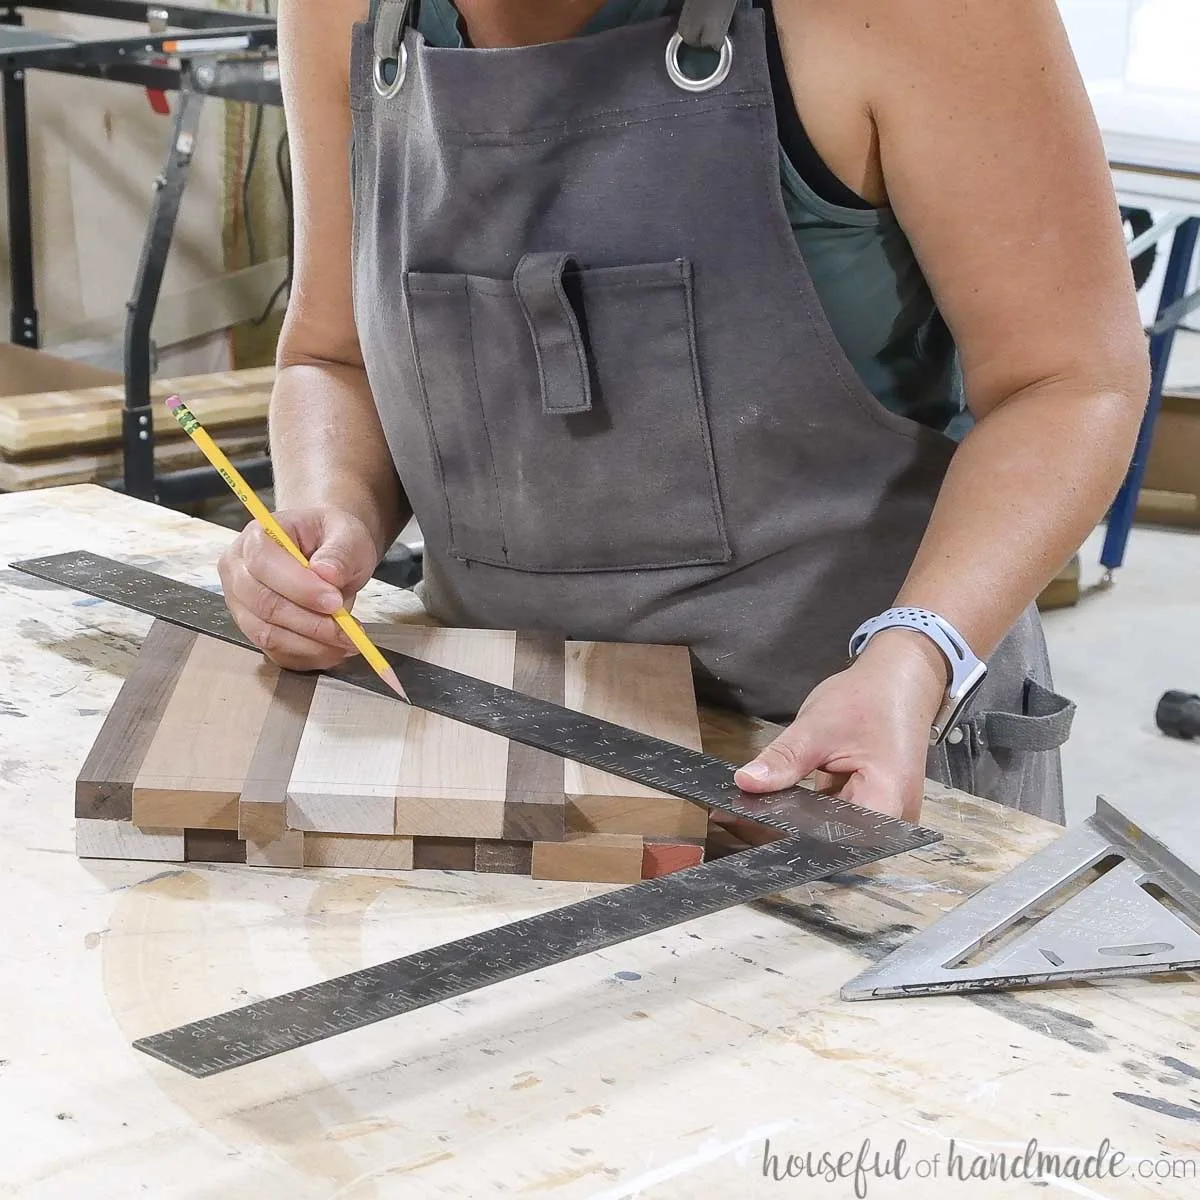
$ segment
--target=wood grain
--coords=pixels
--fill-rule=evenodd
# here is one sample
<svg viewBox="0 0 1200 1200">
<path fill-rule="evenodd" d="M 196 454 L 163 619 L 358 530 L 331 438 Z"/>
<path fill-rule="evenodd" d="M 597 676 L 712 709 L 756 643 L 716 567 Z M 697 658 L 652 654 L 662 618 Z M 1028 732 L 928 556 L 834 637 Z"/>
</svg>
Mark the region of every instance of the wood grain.
<svg viewBox="0 0 1200 1200">
<path fill-rule="evenodd" d="M 702 748 L 689 653 L 686 648 L 616 643 L 572 642 L 567 647 L 566 706 L 692 749 Z M 707 812 L 702 807 L 568 759 L 565 766 L 566 820 L 568 831 L 703 838 L 707 831 Z"/>
<path fill-rule="evenodd" d="M 11 460 L 47 450 L 120 444 L 125 386 L 118 382 L 101 386 L 0 397 L 0 452 Z M 185 397 L 190 408 L 210 432 L 226 426 L 265 420 L 276 369 L 269 367 L 157 380 L 151 386 L 151 399 L 159 402 L 176 393 Z M 183 431 L 161 403 L 151 405 L 155 438 L 184 438 Z"/>
<path fill-rule="evenodd" d="M 494 840 L 479 839 L 475 844 L 474 871 L 479 872 L 530 875 L 532 867 L 532 843 L 524 841 Z"/>
<path fill-rule="evenodd" d="M 475 867 L 476 839 L 467 838 L 438 837 L 417 837 L 412 839 L 414 869 L 461 871 L 473 871 Z"/>
<path fill-rule="evenodd" d="M 132 817 L 133 785 L 184 663 L 197 637 L 193 632 L 155 620 L 143 642 L 133 668 L 121 688 L 75 781 L 75 816 L 82 819 L 129 821 Z"/>
<path fill-rule="evenodd" d="M 304 865 L 303 835 L 287 829 L 287 805 L 288 785 L 318 679 L 318 675 L 280 671 L 238 804 L 238 833 L 247 843 L 247 862 L 253 865 L 300 867 Z"/>
<path fill-rule="evenodd" d="M 563 840 L 566 836 L 565 813 L 564 760 L 553 754 L 515 742 L 509 745 L 505 808 L 501 836 L 508 840 Z M 563 705 L 565 693 L 565 641 L 561 636 L 543 633 L 519 632 L 516 637 L 513 682 L 514 690 L 554 704 Z"/>
<path fill-rule="evenodd" d="M 75 824 L 76 855 L 81 858 L 117 859 L 151 861 L 183 862 L 185 857 L 184 835 L 182 831 L 143 831 L 127 820 L 77 818 Z"/>
<path fill-rule="evenodd" d="M 303 865 L 307 867 L 330 867 L 372 869 L 409 870 L 414 866 L 413 838 L 393 836 L 352 835 L 305 833 L 303 837 Z"/>
<path fill-rule="evenodd" d="M 316 832 L 383 835 L 395 833 L 395 789 L 405 751 L 407 729 L 414 710 L 393 698 L 372 694 L 336 679 L 321 677 L 316 685 L 288 784 L 287 821 L 288 828 Z"/>
<path fill-rule="evenodd" d="M 241 864 L 247 861 L 247 843 L 239 838 L 236 830 L 208 829 L 184 830 L 184 861 L 199 862 Z"/>
<path fill-rule="evenodd" d="M 638 836 L 606 834 L 570 834 L 564 842 L 534 842 L 532 852 L 531 876 L 536 879 L 545 880 L 612 883 L 632 883 L 642 879 L 643 855 L 643 839 Z"/>
<path fill-rule="evenodd" d="M 477 729 L 428 711 L 413 709 L 405 731 L 405 750 L 395 785 L 394 831 L 402 835 L 483 838 L 497 838 L 504 835 L 509 742 L 497 734 Z M 509 688 L 514 678 L 516 636 L 510 631 L 409 628 L 400 628 L 379 637 L 384 647 Z"/>
<path fill-rule="evenodd" d="M 703 843 L 678 843 L 645 839 L 643 843 L 642 878 L 646 879 L 660 877 L 688 867 L 699 865 L 704 859 L 705 848 Z"/>
<path fill-rule="evenodd" d="M 273 696 L 279 670 L 254 651 L 205 638 L 196 638 L 133 784 L 133 820 L 140 828 L 238 829 L 238 800 Z"/>
</svg>

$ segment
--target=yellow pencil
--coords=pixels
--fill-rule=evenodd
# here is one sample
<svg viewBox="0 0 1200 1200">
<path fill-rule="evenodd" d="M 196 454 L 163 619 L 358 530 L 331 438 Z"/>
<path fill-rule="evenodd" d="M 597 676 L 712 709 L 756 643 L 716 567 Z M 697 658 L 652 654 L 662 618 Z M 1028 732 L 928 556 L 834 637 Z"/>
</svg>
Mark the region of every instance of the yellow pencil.
<svg viewBox="0 0 1200 1200">
<path fill-rule="evenodd" d="M 179 396 L 171 396 L 165 403 L 180 425 L 225 480 L 233 492 L 270 537 L 305 567 L 310 567 L 308 560 L 283 529 L 222 451 L 215 443 Z M 332 614 L 333 618 L 380 677 L 401 698 L 407 701 L 408 697 L 393 670 L 353 616 L 343 607 Z"/>
</svg>

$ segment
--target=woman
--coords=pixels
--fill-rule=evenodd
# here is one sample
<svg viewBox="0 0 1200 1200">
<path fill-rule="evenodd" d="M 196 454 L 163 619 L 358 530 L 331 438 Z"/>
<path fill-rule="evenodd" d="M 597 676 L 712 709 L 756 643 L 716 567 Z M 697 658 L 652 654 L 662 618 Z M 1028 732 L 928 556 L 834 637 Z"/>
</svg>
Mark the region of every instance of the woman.
<svg viewBox="0 0 1200 1200">
<path fill-rule="evenodd" d="M 279 35 L 297 198 L 296 280 L 281 339 L 271 421 L 278 513 L 313 562 L 306 572 L 252 525 L 221 561 L 227 601 L 240 626 L 277 663 L 298 669 L 331 666 L 350 650 L 329 614 L 361 588 L 413 510 L 425 535 L 425 604 L 447 623 L 557 629 L 572 637 L 689 644 L 703 697 L 791 724 L 736 780 L 748 790 L 775 790 L 820 770 L 854 803 L 916 818 L 925 774 L 1062 821 L 1058 755 L 1071 707 L 1053 693 L 1033 601 L 1105 512 L 1129 460 L 1148 384 L 1145 346 L 1104 153 L 1053 0 L 773 0 L 569 0 L 528 6 L 485 0 L 330 0 L 283 5 Z"/>
</svg>

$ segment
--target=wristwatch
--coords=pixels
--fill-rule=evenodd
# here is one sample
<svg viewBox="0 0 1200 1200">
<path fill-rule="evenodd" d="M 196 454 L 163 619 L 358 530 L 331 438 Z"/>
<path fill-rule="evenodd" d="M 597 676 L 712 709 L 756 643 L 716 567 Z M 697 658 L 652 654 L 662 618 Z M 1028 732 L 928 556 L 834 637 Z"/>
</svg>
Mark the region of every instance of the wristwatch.
<svg viewBox="0 0 1200 1200">
<path fill-rule="evenodd" d="M 876 634 L 888 628 L 907 628 L 923 634 L 933 641 L 947 662 L 950 676 L 945 700 L 936 717 L 930 735 L 931 744 L 936 745 L 942 742 L 977 693 L 987 674 L 987 665 L 977 658 L 965 640 L 949 622 L 932 612 L 919 608 L 905 607 L 891 609 L 863 623 L 852 636 L 849 646 L 851 658 L 857 657 Z"/>
</svg>

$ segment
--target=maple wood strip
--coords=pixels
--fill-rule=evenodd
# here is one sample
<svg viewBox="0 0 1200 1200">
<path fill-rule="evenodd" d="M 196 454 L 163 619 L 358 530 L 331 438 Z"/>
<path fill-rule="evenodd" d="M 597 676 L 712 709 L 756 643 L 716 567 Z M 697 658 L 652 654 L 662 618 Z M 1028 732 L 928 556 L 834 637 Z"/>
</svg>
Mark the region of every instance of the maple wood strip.
<svg viewBox="0 0 1200 1200">
<path fill-rule="evenodd" d="M 303 837 L 303 864 L 307 867 L 331 867 L 365 869 L 409 870 L 413 868 L 414 850 L 413 839 L 394 835 L 384 836 L 305 833 Z"/>
<path fill-rule="evenodd" d="M 156 620 L 147 634 L 129 677 L 125 680 L 75 781 L 75 814 L 77 818 L 129 821 L 132 816 L 133 784 L 175 684 L 196 637 L 193 632 Z"/>
<path fill-rule="evenodd" d="M 479 838 L 498 838 L 504 833 L 509 740 L 488 731 L 478 729 L 425 710 L 412 710 L 405 731 L 405 751 L 395 785 L 394 831 L 402 835 Z M 516 636 L 510 631 L 399 627 L 380 639 L 383 646 L 504 687 L 513 686 Z"/>
<path fill-rule="evenodd" d="M 565 703 L 572 709 L 693 749 L 702 748 L 689 651 L 683 646 L 652 646 L 622 643 L 569 642 L 567 648 Z M 566 823 L 568 831 L 639 835 L 677 836 L 682 840 L 706 836 L 708 815 L 704 808 L 568 759 L 565 766 L 567 804 Z"/>
<path fill-rule="evenodd" d="M 372 694 L 336 679 L 321 677 L 317 682 L 288 783 L 287 827 L 312 832 L 383 835 L 395 832 L 395 789 L 406 747 L 406 734 L 413 709 L 394 698 Z"/>
<path fill-rule="evenodd" d="M 143 828 L 238 830 L 238 803 L 275 688 L 279 670 L 255 651 L 206 638 L 197 638 L 181 671 L 133 785 L 133 822 Z"/>
<path fill-rule="evenodd" d="M 81 858 L 119 859 L 141 861 L 183 862 L 185 855 L 184 835 L 182 831 L 143 831 L 127 820 L 77 818 L 75 824 L 76 854 Z"/>
</svg>

